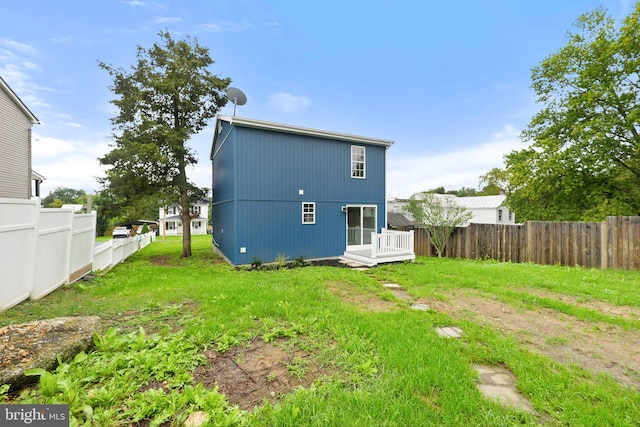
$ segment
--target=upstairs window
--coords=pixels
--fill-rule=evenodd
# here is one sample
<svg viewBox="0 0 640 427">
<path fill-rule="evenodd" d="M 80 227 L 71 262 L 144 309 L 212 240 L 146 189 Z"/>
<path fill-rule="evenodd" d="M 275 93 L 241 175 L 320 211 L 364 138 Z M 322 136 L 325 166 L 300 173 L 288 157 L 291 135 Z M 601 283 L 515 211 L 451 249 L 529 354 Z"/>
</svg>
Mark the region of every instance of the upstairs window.
<svg viewBox="0 0 640 427">
<path fill-rule="evenodd" d="M 311 202 L 303 202 L 302 205 L 302 224 L 315 224 L 315 203 Z"/>
<path fill-rule="evenodd" d="M 503 213 L 502 209 L 499 209 L 498 212 L 498 221 L 502 221 L 503 219 Z"/>
<path fill-rule="evenodd" d="M 191 210 L 192 210 L 193 215 L 200 216 L 201 212 L 201 206 L 192 206 Z"/>
<path fill-rule="evenodd" d="M 365 147 L 359 146 L 351 146 L 351 177 L 364 179 L 366 177 L 365 162 Z"/>
</svg>

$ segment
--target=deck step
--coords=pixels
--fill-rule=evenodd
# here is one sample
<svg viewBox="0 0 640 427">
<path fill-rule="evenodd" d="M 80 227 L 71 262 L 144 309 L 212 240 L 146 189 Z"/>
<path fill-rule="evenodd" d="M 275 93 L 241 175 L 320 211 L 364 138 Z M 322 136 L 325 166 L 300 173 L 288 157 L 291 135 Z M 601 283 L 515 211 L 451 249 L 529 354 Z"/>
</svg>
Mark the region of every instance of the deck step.
<svg viewBox="0 0 640 427">
<path fill-rule="evenodd" d="M 348 259 L 340 256 L 339 261 L 340 263 L 345 265 L 351 268 L 357 269 L 358 268 L 367 268 L 368 266 L 364 264 L 354 260 Z"/>
</svg>

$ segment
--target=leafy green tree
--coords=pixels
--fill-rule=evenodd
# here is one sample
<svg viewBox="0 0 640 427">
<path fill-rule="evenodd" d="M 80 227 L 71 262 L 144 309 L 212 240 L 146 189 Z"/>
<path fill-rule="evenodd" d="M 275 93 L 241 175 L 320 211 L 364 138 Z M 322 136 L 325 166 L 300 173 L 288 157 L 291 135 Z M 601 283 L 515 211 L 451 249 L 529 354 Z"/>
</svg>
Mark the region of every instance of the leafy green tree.
<svg viewBox="0 0 640 427">
<path fill-rule="evenodd" d="M 181 209 L 183 228 L 182 257 L 191 257 L 190 204 L 206 195 L 206 190 L 197 187 L 187 179 L 187 168 L 197 162 L 194 152 L 186 145 L 189 138 L 204 129 L 209 121 L 227 102 L 224 91 L 231 81 L 227 78 L 221 78 L 211 73 L 208 68 L 215 62 L 210 57 L 208 48 L 200 46 L 196 40 L 189 37 L 175 42 L 168 31 L 159 32 L 160 41 L 147 50 L 138 45 L 137 62 L 129 71 L 100 62 L 100 66 L 112 76 L 114 84 L 111 89 L 117 97 L 112 102 L 120 112 L 111 120 L 115 133 L 115 148 L 100 160 L 102 164 L 111 166 L 102 182 L 123 206 L 134 207 L 148 203 L 150 199 L 161 200 L 166 204 L 177 203 Z"/>
<path fill-rule="evenodd" d="M 463 225 L 471 219 L 472 215 L 470 211 L 456 203 L 454 195 L 441 195 L 428 192 L 422 192 L 413 195 L 410 199 L 408 204 L 403 209 L 404 213 L 408 214 L 418 224 L 427 231 L 430 239 L 437 251 L 438 257 L 442 257 L 450 236 L 456 227 Z"/>
<path fill-rule="evenodd" d="M 562 220 L 602 220 L 608 215 L 638 215 L 640 209 L 640 2 L 636 2 L 633 12 L 618 25 L 600 8 L 579 18 L 575 24 L 577 31 L 569 34 L 567 45 L 548 57 L 532 70 L 533 88 L 542 107 L 522 134 L 522 139 L 530 144 L 528 148 L 514 151 L 505 156 L 505 170 L 489 172 L 485 177 L 497 182 L 502 181 L 507 191 L 507 205 L 523 219 Z"/>
<path fill-rule="evenodd" d="M 64 204 L 86 204 L 86 193 L 83 189 L 78 190 L 64 187 L 58 187 L 54 190 L 49 192 L 49 193 L 46 197 L 42 199 L 42 205 L 46 207 L 59 208 Z"/>
<path fill-rule="evenodd" d="M 470 197 L 477 196 L 478 194 L 477 190 L 471 187 L 461 187 L 460 189 L 456 190 L 452 190 L 446 191 L 446 194 L 451 194 L 455 195 L 459 197 Z"/>
</svg>

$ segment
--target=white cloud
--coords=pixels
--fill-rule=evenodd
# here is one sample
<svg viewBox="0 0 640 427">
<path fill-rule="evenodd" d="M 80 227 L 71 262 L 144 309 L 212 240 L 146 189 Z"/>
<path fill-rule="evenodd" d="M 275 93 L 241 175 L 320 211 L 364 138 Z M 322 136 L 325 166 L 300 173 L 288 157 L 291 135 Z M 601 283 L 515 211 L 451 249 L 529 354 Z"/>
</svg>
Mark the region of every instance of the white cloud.
<svg viewBox="0 0 640 427">
<path fill-rule="evenodd" d="M 16 51 L 22 54 L 31 55 L 36 55 L 40 52 L 38 49 L 32 46 L 25 44 L 19 42 L 12 39 L 6 38 L 0 38 L 0 45 L 4 46 L 12 51 Z"/>
<path fill-rule="evenodd" d="M 34 170 L 41 174 L 46 178 L 41 187 L 43 197 L 58 187 L 65 187 L 95 192 L 100 187 L 94 177 L 104 176 L 105 167 L 99 164 L 98 158 L 104 156 L 109 150 L 108 141 L 87 141 L 67 140 L 44 136 L 34 133 L 32 153 Z"/>
<path fill-rule="evenodd" d="M 81 124 L 74 122 L 65 122 L 64 125 L 70 127 L 82 129 L 86 129 L 84 128 L 86 127 Z"/>
<path fill-rule="evenodd" d="M 518 137 L 518 131 L 512 126 L 506 126 L 503 130 L 493 135 L 491 140 L 476 146 L 466 147 L 452 151 L 435 154 L 413 155 L 409 157 L 394 157 L 392 148 L 388 154 L 387 179 L 387 193 L 395 197 L 406 198 L 410 197 L 413 193 L 443 186 L 448 190 L 452 190 L 467 187 L 477 188 L 479 183 L 479 177 L 494 168 L 504 166 L 504 155 L 515 149 L 525 148 Z"/>
<path fill-rule="evenodd" d="M 25 58 L 24 54 L 33 54 L 38 52 L 38 50 L 27 45 L 3 37 L 0 41 L 0 51 L 0 74 L 11 88 L 30 109 L 50 106 L 37 93 L 47 89 L 37 85 L 32 82 L 30 74 L 35 71 L 39 71 L 40 67 L 35 63 Z M 37 117 L 37 112 L 34 111 Z"/>
<path fill-rule="evenodd" d="M 40 135 L 34 132 L 33 137 L 33 141 L 32 154 L 34 162 L 45 162 L 50 159 L 67 155 L 74 152 L 78 144 L 71 141 L 66 141 L 61 139 L 43 136 Z"/>
<path fill-rule="evenodd" d="M 126 4 L 130 6 L 143 6 L 144 4 L 144 2 L 137 0 L 122 0 L 122 3 Z"/>
<path fill-rule="evenodd" d="M 201 24 L 197 27 L 200 31 L 209 32 L 236 32 L 245 30 L 250 28 L 253 26 L 247 21 L 236 22 L 226 21 L 218 21 L 220 22 L 212 23 Z"/>
<path fill-rule="evenodd" d="M 179 22 L 183 19 L 180 17 L 158 17 L 153 20 L 154 23 L 164 24 L 165 23 L 172 23 Z"/>
<path fill-rule="evenodd" d="M 277 111 L 288 113 L 295 113 L 300 112 L 308 108 L 312 103 L 310 99 L 305 97 L 293 95 L 293 94 L 282 92 L 277 92 L 270 95 L 269 100 L 269 105 Z"/>
</svg>

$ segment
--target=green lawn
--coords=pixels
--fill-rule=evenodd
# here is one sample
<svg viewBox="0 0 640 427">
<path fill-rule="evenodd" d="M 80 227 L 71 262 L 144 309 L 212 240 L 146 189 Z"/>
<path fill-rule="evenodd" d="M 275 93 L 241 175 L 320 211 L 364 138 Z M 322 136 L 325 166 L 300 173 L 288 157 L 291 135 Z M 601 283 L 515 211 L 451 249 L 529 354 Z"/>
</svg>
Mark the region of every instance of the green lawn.
<svg viewBox="0 0 640 427">
<path fill-rule="evenodd" d="M 640 394 L 633 388 L 622 386 L 608 375 L 596 374 L 575 364 L 564 364 L 527 346 L 528 338 L 493 327 L 470 314 L 455 317 L 437 308 L 426 312 L 413 310 L 381 286 L 386 281 L 398 282 L 416 300 L 455 305 L 455 295 L 483 298 L 521 315 L 545 313 L 597 328 L 610 328 L 637 335 L 640 321 L 633 313 L 640 312 L 640 272 L 611 271 L 428 258 L 419 258 L 416 263 L 386 265 L 363 272 L 343 268 L 319 267 L 253 271 L 233 268 L 212 254 L 209 236 L 193 236 L 193 258 L 180 259 L 181 241 L 173 237 L 155 242 L 97 279 L 61 288 L 42 300 L 24 303 L 0 314 L 0 325 L 67 315 L 99 315 L 110 329 L 96 338 L 96 350 L 41 376 L 39 386 L 15 395 L 5 395 L 13 403 L 70 403 L 75 424 L 84 425 L 130 425 L 151 419 L 151 425 L 180 425 L 195 409 L 207 412 L 212 425 L 290 426 L 503 426 L 507 425 L 638 426 L 640 422 Z M 306 387 L 299 388 L 272 403 L 261 404 L 252 411 L 243 411 L 232 405 L 214 388 L 206 388 L 191 379 L 195 368 L 206 363 L 206 354 L 217 349 L 219 356 L 257 340 L 288 348 L 302 349 L 311 355 L 323 374 Z M 476 388 L 472 364 L 503 365 L 518 377 L 518 388 L 537 410 L 537 416 L 517 411 L 484 398 Z M 465 330 L 461 339 L 440 338 L 434 328 L 453 324 Z M 310 370 L 307 360 L 289 364 L 288 369 L 302 379 Z M 597 309 L 598 304 L 627 310 L 624 315 Z M 560 345 L 574 336 L 551 339 L 550 344 Z"/>
</svg>

